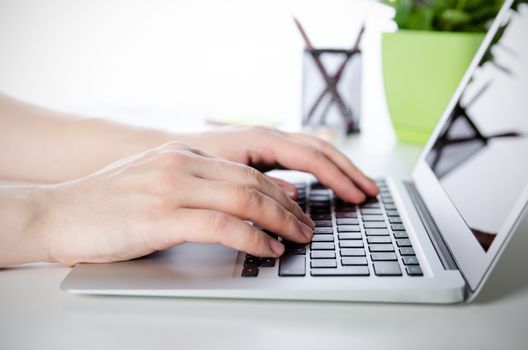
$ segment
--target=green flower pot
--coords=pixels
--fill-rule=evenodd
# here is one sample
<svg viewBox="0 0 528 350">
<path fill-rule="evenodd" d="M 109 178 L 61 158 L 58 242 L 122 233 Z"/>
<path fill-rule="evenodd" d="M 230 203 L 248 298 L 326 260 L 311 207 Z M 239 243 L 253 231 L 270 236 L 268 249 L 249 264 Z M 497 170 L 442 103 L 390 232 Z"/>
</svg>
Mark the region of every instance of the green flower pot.
<svg viewBox="0 0 528 350">
<path fill-rule="evenodd" d="M 401 30 L 394 33 L 384 33 L 382 37 L 382 60 L 385 91 L 389 111 L 398 139 L 405 142 L 409 142 L 422 145 L 426 142 L 442 114 L 484 37 L 484 33 L 461 33 Z"/>
</svg>

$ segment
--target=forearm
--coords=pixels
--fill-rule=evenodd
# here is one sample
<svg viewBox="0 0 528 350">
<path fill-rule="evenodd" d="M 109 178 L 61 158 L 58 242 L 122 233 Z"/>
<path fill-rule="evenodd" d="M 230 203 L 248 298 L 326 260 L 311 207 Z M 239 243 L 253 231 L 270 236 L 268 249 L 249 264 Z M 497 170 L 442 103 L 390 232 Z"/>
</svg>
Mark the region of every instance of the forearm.
<svg viewBox="0 0 528 350">
<path fill-rule="evenodd" d="M 39 227 L 41 224 L 41 209 L 38 204 L 39 188 L 34 186 L 2 186 L 0 189 L 0 267 L 4 267 L 24 263 L 43 261 L 50 261 L 47 248 L 46 237 L 43 227 Z"/>
<path fill-rule="evenodd" d="M 84 118 L 29 105 L 0 94 L 0 178 L 4 178 L 38 182 L 59 182 L 84 176 L 118 159 L 147 149 L 175 139 L 175 135 L 153 130 L 132 127 L 100 119 Z"/>
</svg>

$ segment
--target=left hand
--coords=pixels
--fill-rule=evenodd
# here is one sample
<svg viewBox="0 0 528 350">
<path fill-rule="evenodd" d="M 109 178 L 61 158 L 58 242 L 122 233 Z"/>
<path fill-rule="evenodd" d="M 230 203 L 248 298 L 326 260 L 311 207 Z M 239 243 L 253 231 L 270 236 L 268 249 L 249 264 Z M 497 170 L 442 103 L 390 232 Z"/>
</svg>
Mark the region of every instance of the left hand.
<svg viewBox="0 0 528 350">
<path fill-rule="evenodd" d="M 260 170 L 269 170 L 273 168 L 285 168 L 312 173 L 323 184 L 333 189 L 336 194 L 344 200 L 354 203 L 363 202 L 367 196 L 374 196 L 378 193 L 378 189 L 373 181 L 364 174 L 342 153 L 329 143 L 311 135 L 300 133 L 288 133 L 265 127 L 227 127 L 216 131 L 197 134 L 184 135 L 180 140 L 194 147 L 226 159 L 255 167 Z M 283 181 L 275 180 L 277 184 L 290 194 L 295 192 L 295 187 Z"/>
</svg>

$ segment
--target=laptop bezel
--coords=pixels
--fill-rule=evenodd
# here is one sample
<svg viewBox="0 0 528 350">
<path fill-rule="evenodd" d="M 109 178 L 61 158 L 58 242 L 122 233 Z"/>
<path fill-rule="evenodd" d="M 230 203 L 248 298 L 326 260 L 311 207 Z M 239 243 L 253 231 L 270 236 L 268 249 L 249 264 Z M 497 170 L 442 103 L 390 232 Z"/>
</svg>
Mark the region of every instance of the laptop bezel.
<svg viewBox="0 0 528 350">
<path fill-rule="evenodd" d="M 457 102 L 461 96 L 487 48 L 496 33 L 499 26 L 504 20 L 510 10 L 513 0 L 506 0 L 464 76 L 449 103 L 412 172 L 412 179 L 420 195 L 428 208 L 462 274 L 466 280 L 471 293 L 475 293 L 485 280 L 495 262 L 500 255 L 526 211 L 526 204 L 528 200 L 528 185 L 524 188 L 512 210 L 498 233 L 491 246 L 487 252 L 483 249 L 451 201 L 426 161 L 426 157 L 443 128 Z"/>
</svg>

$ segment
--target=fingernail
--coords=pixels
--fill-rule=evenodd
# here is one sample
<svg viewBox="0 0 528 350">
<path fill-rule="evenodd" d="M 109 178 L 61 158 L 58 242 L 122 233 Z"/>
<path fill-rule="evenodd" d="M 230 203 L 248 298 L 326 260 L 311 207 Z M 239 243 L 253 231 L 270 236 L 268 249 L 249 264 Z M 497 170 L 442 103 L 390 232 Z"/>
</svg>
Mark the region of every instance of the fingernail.
<svg viewBox="0 0 528 350">
<path fill-rule="evenodd" d="M 274 239 L 270 239 L 270 247 L 274 253 L 278 255 L 278 256 L 282 255 L 285 249 L 284 245 L 278 241 Z"/>
<path fill-rule="evenodd" d="M 313 230 L 305 224 L 300 221 L 299 222 L 299 227 L 300 227 L 303 234 L 307 239 L 311 240 L 311 239 L 313 235 Z"/>
</svg>

